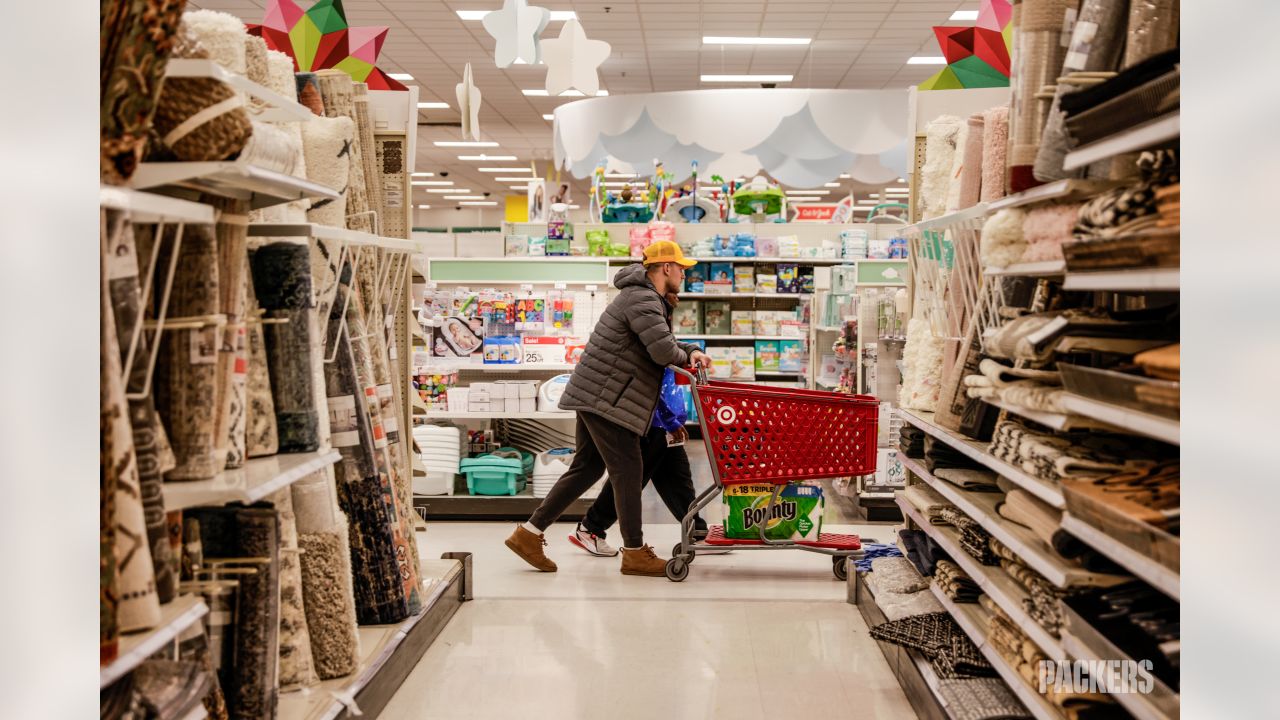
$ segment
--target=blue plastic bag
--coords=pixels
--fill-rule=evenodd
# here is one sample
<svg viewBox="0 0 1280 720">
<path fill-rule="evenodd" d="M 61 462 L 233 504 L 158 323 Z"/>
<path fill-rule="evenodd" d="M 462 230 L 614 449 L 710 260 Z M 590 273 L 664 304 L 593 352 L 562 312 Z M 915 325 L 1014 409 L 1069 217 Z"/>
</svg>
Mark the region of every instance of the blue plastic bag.
<svg viewBox="0 0 1280 720">
<path fill-rule="evenodd" d="M 653 426 L 661 428 L 669 432 L 674 432 L 683 426 L 688 418 L 684 395 L 681 388 L 675 383 L 674 371 L 668 367 L 664 372 L 663 382 L 654 415 Z"/>
</svg>

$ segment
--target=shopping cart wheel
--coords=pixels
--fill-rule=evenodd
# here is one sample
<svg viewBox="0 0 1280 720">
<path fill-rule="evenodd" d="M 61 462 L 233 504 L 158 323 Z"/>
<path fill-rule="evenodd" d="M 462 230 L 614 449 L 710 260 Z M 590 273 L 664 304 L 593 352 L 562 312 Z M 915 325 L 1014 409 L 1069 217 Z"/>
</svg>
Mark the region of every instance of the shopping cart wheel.
<svg viewBox="0 0 1280 720">
<path fill-rule="evenodd" d="M 697 552 L 690 548 L 686 553 L 682 553 L 681 549 L 682 545 L 681 543 L 677 543 L 673 548 L 671 553 L 672 557 L 677 557 L 683 554 L 687 554 L 686 563 L 691 563 Z"/>
<path fill-rule="evenodd" d="M 848 577 L 848 557 L 837 556 L 833 558 L 833 572 L 835 577 L 841 581 L 847 581 Z"/>
<path fill-rule="evenodd" d="M 669 580 L 676 582 L 680 582 L 687 578 L 689 571 L 688 563 L 677 557 L 668 560 L 665 569 L 665 573 Z"/>
</svg>

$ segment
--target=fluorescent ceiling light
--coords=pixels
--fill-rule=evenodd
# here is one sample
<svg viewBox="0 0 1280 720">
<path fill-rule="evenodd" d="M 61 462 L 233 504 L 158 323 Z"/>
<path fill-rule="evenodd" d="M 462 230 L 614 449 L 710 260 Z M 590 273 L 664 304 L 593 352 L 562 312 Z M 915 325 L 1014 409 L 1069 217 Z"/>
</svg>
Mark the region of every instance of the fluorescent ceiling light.
<svg viewBox="0 0 1280 720">
<path fill-rule="evenodd" d="M 435 173 L 427 172 L 415 172 L 411 173 L 411 177 L 433 177 Z"/>
<path fill-rule="evenodd" d="M 494 178 L 495 181 L 500 182 L 527 182 L 533 179 L 530 177 L 523 177 L 513 176 L 511 177 L 500 177 Z"/>
<path fill-rule="evenodd" d="M 829 182 L 824 184 L 824 187 L 831 188 L 836 188 L 840 187 L 840 183 L 834 182 Z"/>
<path fill-rule="evenodd" d="M 848 173 L 843 173 L 839 175 L 840 180 L 841 179 L 850 179 L 851 175 Z"/>
<path fill-rule="evenodd" d="M 491 10 L 457 10 L 456 12 L 460 19 L 470 21 L 482 20 Z M 550 21 L 563 21 L 577 18 L 575 11 L 560 11 L 552 10 L 550 13 Z"/>
<path fill-rule="evenodd" d="M 430 188 L 425 191 L 429 193 L 469 193 L 472 191 L 467 188 L 454 188 Z"/>
<path fill-rule="evenodd" d="M 430 209 L 432 205 L 426 204 L 422 204 L 415 206 L 419 209 Z"/>
<path fill-rule="evenodd" d="M 544 97 L 550 96 L 546 89 L 523 89 L 522 92 L 525 96 Z M 583 97 L 586 95 L 579 90 L 571 89 L 560 94 L 558 97 Z M 608 96 L 609 92 L 601 88 L 595 96 Z"/>
<path fill-rule="evenodd" d="M 980 12 L 976 10 L 957 10 L 949 18 L 950 21 L 976 21 Z"/>
<path fill-rule="evenodd" d="M 946 61 L 945 57 L 939 56 L 912 56 L 907 61 L 907 65 L 945 65 Z"/>
<path fill-rule="evenodd" d="M 793 75 L 785 74 L 703 74 L 700 78 L 702 82 L 792 82 Z"/>
<path fill-rule="evenodd" d="M 403 73 L 389 73 L 387 77 L 400 81 L 410 81 L 415 80 L 411 74 Z"/>
<path fill-rule="evenodd" d="M 484 199 L 484 195 L 446 195 L 443 199 L 454 200 L 480 200 Z"/>
<path fill-rule="evenodd" d="M 575 204 L 570 204 L 572 205 L 568 205 L 568 209 L 574 210 L 579 209 L 580 209 L 580 206 Z"/>
<path fill-rule="evenodd" d="M 479 172 L 492 173 L 523 172 L 534 172 L 530 167 L 492 167 L 490 168 L 478 168 Z"/>
<path fill-rule="evenodd" d="M 417 186 L 452 186 L 454 181 L 414 181 L 410 184 Z"/>
<path fill-rule="evenodd" d="M 496 141 L 436 141 L 432 144 L 437 147 L 495 147 L 499 145 Z"/>
<path fill-rule="evenodd" d="M 545 120 L 549 121 L 553 121 L 554 119 L 554 115 L 552 114 L 543 114 L 542 117 Z"/>
<path fill-rule="evenodd" d="M 910 195 L 910 190 L 905 188 L 901 189 L 895 189 L 891 188 L 884 191 L 884 195 Z"/>
<path fill-rule="evenodd" d="M 457 204 L 464 206 L 496 206 L 498 203 L 495 201 L 461 201 Z"/>
<path fill-rule="evenodd" d="M 807 45 L 811 42 L 810 38 L 757 37 L 752 36 L 704 36 L 702 40 L 703 44 L 730 45 Z"/>
<path fill-rule="evenodd" d="M 906 181 L 904 178 L 900 177 L 895 181 L 898 183 L 906 183 Z"/>
<path fill-rule="evenodd" d="M 519 159 L 514 155 L 497 155 L 491 156 L 482 154 L 480 155 L 462 155 L 458 156 L 458 159 L 464 161 L 513 161 Z"/>
<path fill-rule="evenodd" d="M 420 109 L 449 109 L 450 106 L 444 102 L 419 102 L 416 106 Z"/>
</svg>

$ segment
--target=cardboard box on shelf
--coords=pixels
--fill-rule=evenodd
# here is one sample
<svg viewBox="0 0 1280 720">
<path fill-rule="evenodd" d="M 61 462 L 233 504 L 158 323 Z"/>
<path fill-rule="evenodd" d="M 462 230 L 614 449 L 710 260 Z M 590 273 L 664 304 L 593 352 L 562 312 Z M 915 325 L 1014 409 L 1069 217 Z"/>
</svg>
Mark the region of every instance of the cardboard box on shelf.
<svg viewBox="0 0 1280 720">
<path fill-rule="evenodd" d="M 801 371 L 804 359 L 804 350 L 802 340 L 779 340 L 780 359 L 779 366 L 779 370 L 785 372 L 796 372 Z"/>
<path fill-rule="evenodd" d="M 766 310 L 756 310 L 753 325 L 754 335 L 775 336 L 779 335 L 779 316 L 784 314 L 778 311 Z"/>
<path fill-rule="evenodd" d="M 754 266 L 746 264 L 739 264 L 734 266 L 734 291 L 741 293 L 749 293 L 755 291 L 755 281 Z"/>
<path fill-rule="evenodd" d="M 752 335 L 754 328 L 754 315 L 753 311 L 747 310 L 731 310 L 731 316 L 732 334 L 740 336 Z"/>
<path fill-rule="evenodd" d="M 710 335 L 729 335 L 732 331 L 730 301 L 705 301 L 704 306 L 704 333 Z"/>
<path fill-rule="evenodd" d="M 678 304 L 673 313 L 673 330 L 676 335 L 703 334 L 704 331 L 702 305 L 699 301 L 685 299 Z"/>
<path fill-rule="evenodd" d="M 777 372 L 780 368 L 780 353 L 779 342 L 775 340 L 756 340 L 754 344 L 755 348 L 755 370 L 762 372 Z"/>
</svg>

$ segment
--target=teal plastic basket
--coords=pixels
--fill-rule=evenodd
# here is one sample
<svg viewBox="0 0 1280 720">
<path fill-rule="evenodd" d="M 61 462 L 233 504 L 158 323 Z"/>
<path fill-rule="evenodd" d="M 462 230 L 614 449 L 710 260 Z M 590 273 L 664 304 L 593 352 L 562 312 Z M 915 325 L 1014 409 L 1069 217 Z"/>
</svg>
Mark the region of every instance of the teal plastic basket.
<svg viewBox="0 0 1280 720">
<path fill-rule="evenodd" d="M 524 490 L 526 486 L 522 461 L 518 459 L 487 456 L 461 460 L 460 471 L 466 475 L 468 491 L 471 495 L 514 495 Z"/>
</svg>

